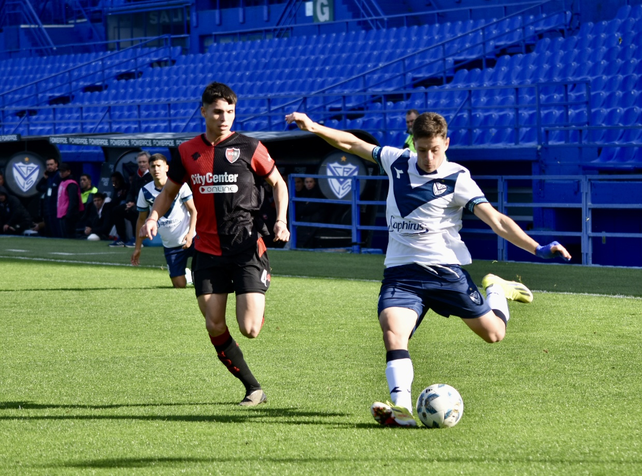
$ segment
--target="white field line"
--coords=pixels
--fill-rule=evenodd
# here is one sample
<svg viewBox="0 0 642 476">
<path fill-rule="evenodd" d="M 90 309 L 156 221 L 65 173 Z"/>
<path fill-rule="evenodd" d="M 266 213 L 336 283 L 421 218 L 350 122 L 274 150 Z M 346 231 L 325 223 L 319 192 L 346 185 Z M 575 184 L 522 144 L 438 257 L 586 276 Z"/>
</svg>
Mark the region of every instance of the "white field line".
<svg viewBox="0 0 642 476">
<path fill-rule="evenodd" d="M 12 259 L 30 261 L 52 262 L 57 263 L 79 264 L 84 265 L 101 265 L 105 266 L 128 267 L 135 267 L 128 263 L 113 263 L 107 262 L 89 261 L 71 260 L 48 258 L 38 258 L 19 256 L 8 256 L 0 255 L 0 259 Z M 135 266 L 141 268 L 156 268 L 165 269 L 164 266 L 145 265 Z"/>
</svg>

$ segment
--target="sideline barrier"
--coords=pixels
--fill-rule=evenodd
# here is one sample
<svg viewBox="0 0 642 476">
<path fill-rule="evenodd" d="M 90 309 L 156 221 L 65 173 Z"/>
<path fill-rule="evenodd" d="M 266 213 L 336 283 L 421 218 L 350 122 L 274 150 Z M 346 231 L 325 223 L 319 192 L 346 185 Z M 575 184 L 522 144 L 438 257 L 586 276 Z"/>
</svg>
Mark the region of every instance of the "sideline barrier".
<svg viewBox="0 0 642 476">
<path fill-rule="evenodd" d="M 581 249 L 581 265 L 596 265 L 594 248 L 596 240 L 605 243 L 607 239 L 615 241 L 611 250 L 630 266 L 640 266 L 638 254 L 642 255 L 642 232 L 622 231 L 628 229 L 639 229 L 640 220 L 633 216 L 623 224 L 618 213 L 642 215 L 642 175 L 534 175 L 524 176 L 518 175 L 504 176 L 474 176 L 475 181 L 496 184 L 496 189 L 487 186 L 483 187 L 491 203 L 501 212 L 511 216 L 515 213 L 507 213 L 508 209 L 531 210 L 533 214 L 528 214 L 515 221 L 526 224 L 527 233 L 535 238 L 539 236 L 576 239 Z M 355 175 L 350 177 L 332 177 L 333 179 L 351 182 L 350 200 L 294 197 L 294 177 L 312 177 L 318 180 L 328 179 L 332 176 L 313 174 L 289 174 L 288 181 L 290 198 L 289 217 L 291 236 L 291 249 L 297 249 L 297 227 L 308 227 L 349 231 L 351 240 L 350 252 L 363 254 L 363 231 L 387 233 L 387 226 L 375 225 L 365 225 L 361 223 L 361 207 L 372 206 L 375 214 L 378 207 L 385 207 L 385 200 L 362 200 L 359 195 L 361 181 L 374 180 L 388 182 L 388 177 Z M 351 206 L 351 225 L 296 221 L 296 204 L 303 201 L 336 205 Z M 493 231 L 480 221 L 465 214 L 461 233 L 468 235 L 494 235 Z M 508 261 L 507 241 L 497 235 L 496 260 Z M 526 201 L 510 200 L 509 195 L 520 193 L 523 198 L 525 190 L 530 199 Z M 516 188 L 508 187 L 511 181 L 529 182 L 531 186 Z M 563 212 L 576 209 L 575 217 L 570 218 Z M 558 228 L 551 227 L 551 224 L 560 224 Z M 548 200 L 555 195 L 556 200 Z"/>
</svg>

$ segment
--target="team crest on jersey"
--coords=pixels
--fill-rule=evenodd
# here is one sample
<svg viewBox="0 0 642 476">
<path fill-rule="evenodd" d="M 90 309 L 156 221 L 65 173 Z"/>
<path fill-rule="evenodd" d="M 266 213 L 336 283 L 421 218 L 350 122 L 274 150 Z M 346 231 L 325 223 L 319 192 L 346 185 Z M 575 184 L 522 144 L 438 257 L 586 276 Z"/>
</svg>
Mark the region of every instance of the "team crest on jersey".
<svg viewBox="0 0 642 476">
<path fill-rule="evenodd" d="M 233 163 L 240 157 L 240 149 L 236 148 L 227 148 L 225 152 L 226 160 L 227 158 L 228 162 Z"/>
<path fill-rule="evenodd" d="M 482 301 L 482 299 L 480 293 L 476 290 L 468 294 L 472 302 L 476 304 L 476 305 L 480 305 Z"/>
<path fill-rule="evenodd" d="M 446 184 L 439 182 L 434 182 L 433 185 L 433 193 L 436 197 L 437 196 L 444 194 L 447 190 L 448 188 Z"/>
</svg>

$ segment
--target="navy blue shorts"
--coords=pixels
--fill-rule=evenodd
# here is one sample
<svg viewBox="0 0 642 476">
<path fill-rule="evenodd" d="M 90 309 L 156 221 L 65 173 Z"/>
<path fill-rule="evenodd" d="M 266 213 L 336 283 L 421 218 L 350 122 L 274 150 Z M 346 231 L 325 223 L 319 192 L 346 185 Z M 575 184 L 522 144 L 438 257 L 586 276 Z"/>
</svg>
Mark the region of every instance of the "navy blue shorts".
<svg viewBox="0 0 642 476">
<path fill-rule="evenodd" d="M 452 315 L 465 319 L 478 318 L 491 311 L 485 297 L 481 294 L 468 273 L 457 265 L 426 267 L 415 264 L 385 268 L 378 304 L 378 315 L 386 308 L 393 307 L 409 308 L 418 314 L 417 327 L 429 309 L 445 317 Z"/>
<path fill-rule="evenodd" d="M 184 276 L 187 265 L 188 258 L 194 255 L 194 244 L 189 249 L 183 249 L 182 247 L 168 248 L 164 248 L 165 259 L 168 265 L 170 279 L 171 278 L 179 276 Z"/>
</svg>

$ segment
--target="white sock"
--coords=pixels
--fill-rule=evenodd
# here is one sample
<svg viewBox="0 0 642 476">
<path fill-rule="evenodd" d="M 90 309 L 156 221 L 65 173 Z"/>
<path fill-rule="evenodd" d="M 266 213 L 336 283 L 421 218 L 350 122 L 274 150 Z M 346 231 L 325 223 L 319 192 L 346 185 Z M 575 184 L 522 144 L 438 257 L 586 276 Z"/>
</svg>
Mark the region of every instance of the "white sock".
<svg viewBox="0 0 642 476">
<path fill-rule="evenodd" d="M 494 284 L 486 287 L 486 294 L 487 300 L 492 310 L 496 310 L 502 312 L 505 318 L 506 318 L 506 322 L 510 319 L 509 312 L 507 301 L 503 290 L 500 285 Z"/>
<path fill-rule="evenodd" d="M 413 409 L 411 394 L 411 388 L 414 377 L 414 371 L 412 362 L 410 358 L 404 358 L 387 362 L 386 373 L 392 405 L 404 407 L 412 413 Z"/>
</svg>

